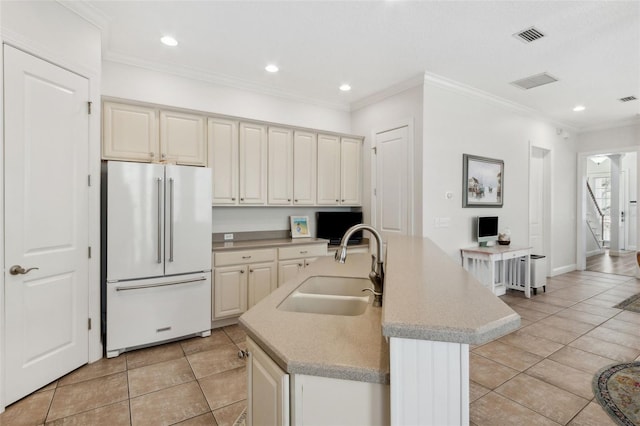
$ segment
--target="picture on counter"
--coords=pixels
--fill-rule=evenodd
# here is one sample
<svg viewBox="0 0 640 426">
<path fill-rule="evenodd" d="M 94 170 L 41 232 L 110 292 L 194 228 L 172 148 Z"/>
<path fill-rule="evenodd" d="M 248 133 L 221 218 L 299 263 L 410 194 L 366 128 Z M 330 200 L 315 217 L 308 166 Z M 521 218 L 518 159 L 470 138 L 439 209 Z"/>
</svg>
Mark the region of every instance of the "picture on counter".
<svg viewBox="0 0 640 426">
<path fill-rule="evenodd" d="M 308 222 L 308 216 L 290 216 L 291 228 L 291 234 L 292 238 L 310 237 Z"/>
<path fill-rule="evenodd" d="M 504 160 L 499 160 L 471 155 L 463 154 L 463 207 L 503 207 Z"/>
</svg>

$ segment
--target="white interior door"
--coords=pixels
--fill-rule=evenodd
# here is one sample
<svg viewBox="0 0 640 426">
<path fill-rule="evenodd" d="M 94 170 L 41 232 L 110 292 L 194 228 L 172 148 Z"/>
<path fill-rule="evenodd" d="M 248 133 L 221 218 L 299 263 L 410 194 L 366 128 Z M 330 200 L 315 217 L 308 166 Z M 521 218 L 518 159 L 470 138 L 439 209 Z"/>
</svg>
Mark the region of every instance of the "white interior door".
<svg viewBox="0 0 640 426">
<path fill-rule="evenodd" d="M 408 195 L 407 138 L 407 126 L 375 134 L 376 135 L 376 226 L 381 232 L 408 235 L 408 220 L 409 216 Z"/>
<path fill-rule="evenodd" d="M 535 147 L 531 149 L 530 168 L 530 215 L 529 222 L 530 244 L 532 248 L 532 253 L 545 255 L 545 243 L 544 239 L 546 199 L 545 198 L 545 176 L 544 157 L 547 152 L 541 149 Z"/>
<path fill-rule="evenodd" d="M 5 387 L 7 404 L 15 401 L 83 364 L 88 362 L 88 191 L 88 80 L 61 68 L 5 45 L 4 49 L 5 203 L 5 322 L 6 342 Z M 16 267 L 20 267 L 31 272 L 11 274 Z"/>
</svg>

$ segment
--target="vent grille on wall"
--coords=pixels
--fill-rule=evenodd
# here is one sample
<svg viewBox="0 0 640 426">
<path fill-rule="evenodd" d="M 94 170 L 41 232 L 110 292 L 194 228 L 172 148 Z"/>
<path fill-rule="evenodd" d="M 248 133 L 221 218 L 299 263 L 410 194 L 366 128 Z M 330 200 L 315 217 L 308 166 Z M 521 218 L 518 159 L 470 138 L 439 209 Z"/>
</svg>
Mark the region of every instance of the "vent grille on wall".
<svg viewBox="0 0 640 426">
<path fill-rule="evenodd" d="M 544 37 L 546 36 L 539 30 L 534 27 L 529 28 L 524 30 L 517 33 L 513 34 L 513 36 L 525 43 L 529 43 Z"/>
<path fill-rule="evenodd" d="M 526 90 L 530 89 L 551 83 L 558 81 L 558 79 L 546 73 L 542 73 L 512 82 L 511 84 Z"/>
<path fill-rule="evenodd" d="M 637 100 L 638 99 L 634 96 L 628 96 L 618 99 L 622 102 L 627 102 L 635 100 Z"/>
</svg>

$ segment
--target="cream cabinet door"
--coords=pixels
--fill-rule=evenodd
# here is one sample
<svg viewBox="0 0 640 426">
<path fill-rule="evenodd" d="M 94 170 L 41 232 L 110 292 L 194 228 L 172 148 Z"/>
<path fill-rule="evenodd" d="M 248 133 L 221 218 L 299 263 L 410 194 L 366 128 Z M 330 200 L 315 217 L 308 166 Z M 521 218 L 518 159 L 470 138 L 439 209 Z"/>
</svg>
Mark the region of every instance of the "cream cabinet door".
<svg viewBox="0 0 640 426">
<path fill-rule="evenodd" d="M 109 160 L 126 160 L 148 162 L 160 160 L 158 133 L 158 110 L 148 107 L 110 102 L 103 102 L 103 111 L 102 158 Z"/>
<path fill-rule="evenodd" d="M 294 205 L 316 205 L 317 162 L 317 137 L 315 133 L 300 131 L 295 131 L 293 142 L 293 201 Z"/>
<path fill-rule="evenodd" d="M 244 204 L 263 205 L 266 201 L 267 158 L 266 126 L 249 123 L 240 123 L 239 150 L 240 198 L 239 203 Z"/>
<path fill-rule="evenodd" d="M 341 196 L 340 201 L 341 205 L 361 205 L 362 155 L 362 141 L 358 139 L 348 138 L 342 138 L 340 150 L 340 164 L 341 188 L 340 192 Z"/>
<path fill-rule="evenodd" d="M 205 140 L 206 136 L 206 126 L 205 117 L 177 112 L 171 111 L 160 111 L 160 144 L 161 160 L 186 165 L 205 166 L 207 161 Z"/>
<path fill-rule="evenodd" d="M 290 390 L 289 374 L 284 371 L 251 339 L 247 337 L 247 347 L 249 354 L 249 361 L 247 366 L 248 380 L 247 421 L 247 425 L 258 426 L 262 425 L 285 426 L 290 425 L 290 400 L 289 396 Z"/>
<path fill-rule="evenodd" d="M 290 129 L 270 127 L 268 130 L 268 203 L 271 205 L 291 205 L 293 196 L 293 131 Z"/>
<path fill-rule="evenodd" d="M 278 261 L 278 286 L 280 286 L 289 280 L 297 276 L 300 271 L 304 268 L 305 259 L 291 259 L 293 260 Z"/>
<path fill-rule="evenodd" d="M 214 118 L 208 119 L 208 165 L 212 170 L 212 175 L 213 183 L 212 188 L 213 194 L 212 201 L 213 205 L 238 205 L 238 185 L 239 145 L 238 122 L 236 121 Z"/>
<path fill-rule="evenodd" d="M 252 264 L 248 268 L 249 272 L 248 281 L 248 307 L 249 309 L 277 288 L 277 270 L 275 261 L 270 263 Z"/>
<path fill-rule="evenodd" d="M 340 140 L 339 136 L 323 135 L 318 135 L 317 142 L 317 205 L 338 205 L 340 201 Z"/>
<path fill-rule="evenodd" d="M 214 288 L 212 293 L 213 297 L 213 320 L 240 315 L 247 310 L 247 299 L 248 267 L 244 265 L 239 266 L 221 267 L 214 268 Z"/>
</svg>

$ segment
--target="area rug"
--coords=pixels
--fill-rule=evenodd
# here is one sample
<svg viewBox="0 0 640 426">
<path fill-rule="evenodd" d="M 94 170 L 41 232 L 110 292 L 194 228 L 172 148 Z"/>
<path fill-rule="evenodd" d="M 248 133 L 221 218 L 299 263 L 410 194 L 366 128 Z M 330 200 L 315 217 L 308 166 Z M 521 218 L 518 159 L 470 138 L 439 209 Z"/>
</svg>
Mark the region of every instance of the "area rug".
<svg viewBox="0 0 640 426">
<path fill-rule="evenodd" d="M 597 400 L 607 412 L 618 424 L 626 426 L 640 426 L 640 362 L 633 362 L 629 363 L 612 365 L 600 370 L 595 376 L 593 380 L 593 390 Z"/>
<path fill-rule="evenodd" d="M 618 304 L 613 307 L 615 308 L 622 309 L 640 313 L 640 293 L 632 296 L 626 299 Z"/>
<path fill-rule="evenodd" d="M 246 424 L 246 409 L 244 409 L 234 423 L 233 426 L 245 426 Z"/>
</svg>

